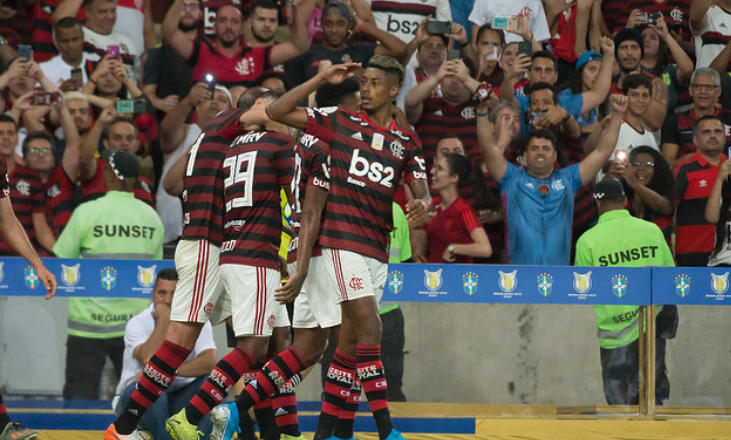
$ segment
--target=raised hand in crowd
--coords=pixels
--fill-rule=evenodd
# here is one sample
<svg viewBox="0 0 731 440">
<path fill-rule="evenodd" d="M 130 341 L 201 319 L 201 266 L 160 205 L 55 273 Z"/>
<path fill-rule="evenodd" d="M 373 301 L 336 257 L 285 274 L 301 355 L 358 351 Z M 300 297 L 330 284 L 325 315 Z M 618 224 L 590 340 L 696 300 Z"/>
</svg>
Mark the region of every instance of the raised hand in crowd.
<svg viewBox="0 0 731 440">
<path fill-rule="evenodd" d="M 630 14 L 627 20 L 625 27 L 628 28 L 633 28 L 647 23 L 645 18 L 646 14 L 643 10 L 636 8 L 631 10 Z"/>
</svg>

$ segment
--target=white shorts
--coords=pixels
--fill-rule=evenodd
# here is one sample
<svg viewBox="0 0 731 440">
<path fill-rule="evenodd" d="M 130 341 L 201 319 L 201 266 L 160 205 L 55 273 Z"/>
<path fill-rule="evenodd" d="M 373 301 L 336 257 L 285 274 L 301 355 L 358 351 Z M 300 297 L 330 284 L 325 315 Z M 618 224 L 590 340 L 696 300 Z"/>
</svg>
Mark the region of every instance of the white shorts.
<svg viewBox="0 0 731 440">
<path fill-rule="evenodd" d="M 173 296 L 170 319 L 174 321 L 204 323 L 210 320 L 214 325 L 223 321 L 230 315 L 231 305 L 230 298 L 224 291 L 219 270 L 219 257 L 220 249 L 206 240 L 180 240 L 177 245 L 175 253 L 175 264 L 179 279 Z"/>
<path fill-rule="evenodd" d="M 330 328 L 341 325 L 341 311 L 338 301 L 337 291 L 330 289 L 325 289 L 318 284 L 319 273 L 322 269 L 322 256 L 311 257 L 308 274 L 303 284 L 302 290 L 295 300 L 292 328 Z M 296 268 L 296 262 L 288 265 L 289 274 L 293 274 Z"/>
<path fill-rule="evenodd" d="M 330 248 L 324 248 L 317 270 L 316 282 L 319 289 L 336 292 L 337 302 L 351 301 L 373 295 L 378 303 L 381 299 L 387 276 L 387 264 L 361 254 L 343 250 Z"/>
<path fill-rule="evenodd" d="M 275 290 L 281 286 L 281 276 L 279 271 L 270 268 L 250 266 L 235 264 L 222 264 L 220 268 L 223 283 L 230 295 L 233 308 L 232 317 L 234 334 L 238 337 L 247 336 L 271 336 L 274 327 L 285 327 L 289 325 L 285 307 L 274 299 Z M 282 323 L 282 319 L 286 320 L 286 324 Z"/>
</svg>

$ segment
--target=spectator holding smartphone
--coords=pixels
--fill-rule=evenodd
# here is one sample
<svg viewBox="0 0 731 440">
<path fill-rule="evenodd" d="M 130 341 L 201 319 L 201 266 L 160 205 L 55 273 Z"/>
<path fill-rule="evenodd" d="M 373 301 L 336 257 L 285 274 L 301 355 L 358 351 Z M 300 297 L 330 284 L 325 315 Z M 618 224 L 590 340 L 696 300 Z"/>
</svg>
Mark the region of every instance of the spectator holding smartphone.
<svg viewBox="0 0 731 440">
<path fill-rule="evenodd" d="M 64 92 L 79 90 L 88 81 L 87 66 L 91 60 L 83 50 L 84 44 L 84 36 L 81 23 L 72 17 L 65 17 L 54 24 L 55 44 L 60 53 L 49 60 L 39 64 L 41 69 L 51 82 L 58 86 Z"/>
</svg>

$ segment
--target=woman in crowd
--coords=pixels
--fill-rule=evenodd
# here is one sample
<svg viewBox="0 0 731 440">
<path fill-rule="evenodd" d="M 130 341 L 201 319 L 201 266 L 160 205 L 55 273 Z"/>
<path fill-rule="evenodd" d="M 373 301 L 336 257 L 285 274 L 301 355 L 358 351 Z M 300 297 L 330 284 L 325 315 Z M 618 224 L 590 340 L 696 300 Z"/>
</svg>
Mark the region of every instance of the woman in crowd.
<svg viewBox="0 0 731 440">
<path fill-rule="evenodd" d="M 670 241 L 670 235 L 672 223 L 673 206 L 672 199 L 673 177 L 672 172 L 662 154 L 652 147 L 646 146 L 637 146 L 629 154 L 628 164 L 623 166 L 622 174 L 631 214 L 636 217 L 655 223 L 663 232 L 666 239 Z"/>
<path fill-rule="evenodd" d="M 670 33 L 664 20 L 661 16 L 655 24 L 647 23 L 642 30 L 644 53 L 641 63 L 642 69 L 656 77 L 662 78 L 668 85 L 668 91 L 669 95 L 668 106 L 669 111 L 675 110 L 679 106 L 686 106 L 681 110 L 687 110 L 691 100 L 688 91 L 688 82 L 694 68 L 694 63 Z M 671 57 L 674 63 L 669 62 Z"/>
<path fill-rule="evenodd" d="M 471 263 L 474 257 L 487 258 L 492 255 L 492 247 L 484 229 L 481 225 L 473 208 L 463 199 L 459 195 L 459 187 L 468 183 L 471 173 L 471 164 L 465 156 L 453 153 L 446 153 L 436 158 L 431 172 L 432 176 L 432 190 L 439 193 L 439 202 L 436 215 L 425 227 L 428 243 L 428 261 L 433 263 L 446 262 Z"/>
</svg>

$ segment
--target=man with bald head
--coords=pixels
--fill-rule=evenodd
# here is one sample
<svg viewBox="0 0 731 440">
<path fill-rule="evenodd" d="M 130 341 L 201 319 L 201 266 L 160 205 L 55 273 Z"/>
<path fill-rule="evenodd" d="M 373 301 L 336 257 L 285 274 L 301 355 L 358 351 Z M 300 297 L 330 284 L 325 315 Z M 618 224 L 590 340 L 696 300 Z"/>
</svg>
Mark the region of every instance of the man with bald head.
<svg viewBox="0 0 731 440">
<path fill-rule="evenodd" d="M 192 69 L 192 77 L 195 82 L 203 80 L 211 73 L 213 80 L 229 88 L 235 85 L 252 86 L 260 75 L 272 67 L 289 61 L 309 48 L 309 40 L 306 27 L 314 8 L 315 0 L 305 0 L 296 7 L 295 21 L 290 40 L 280 44 L 253 47 L 242 38 L 244 22 L 241 10 L 235 5 L 224 5 L 217 10 L 215 22 L 215 36 L 210 38 L 202 36 L 194 40 L 186 39 L 178 26 L 182 0 L 175 0 L 166 15 L 163 25 L 163 37 L 188 63 Z"/>
</svg>

